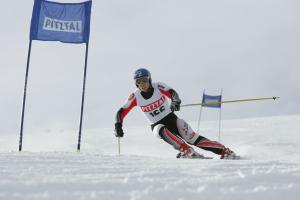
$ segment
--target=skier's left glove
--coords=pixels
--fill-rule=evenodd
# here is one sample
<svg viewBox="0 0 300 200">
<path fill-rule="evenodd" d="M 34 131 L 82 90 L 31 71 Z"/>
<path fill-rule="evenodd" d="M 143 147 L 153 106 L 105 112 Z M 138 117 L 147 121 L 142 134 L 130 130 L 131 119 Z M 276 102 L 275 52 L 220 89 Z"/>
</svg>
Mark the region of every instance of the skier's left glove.
<svg viewBox="0 0 300 200">
<path fill-rule="evenodd" d="M 177 99 L 179 100 L 172 100 L 170 107 L 170 108 L 172 112 L 177 111 L 181 110 L 180 109 L 181 100 Z"/>
<path fill-rule="evenodd" d="M 123 137 L 124 135 L 124 133 L 122 127 L 122 123 L 118 122 L 117 122 L 115 124 L 115 136 L 118 137 Z"/>
</svg>

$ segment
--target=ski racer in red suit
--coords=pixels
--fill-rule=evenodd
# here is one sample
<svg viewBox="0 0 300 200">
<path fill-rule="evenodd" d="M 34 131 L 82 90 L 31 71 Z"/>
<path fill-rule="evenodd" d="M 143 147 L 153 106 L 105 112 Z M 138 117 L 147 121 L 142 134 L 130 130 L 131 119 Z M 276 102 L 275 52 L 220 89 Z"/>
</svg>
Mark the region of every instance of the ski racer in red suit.
<svg viewBox="0 0 300 200">
<path fill-rule="evenodd" d="M 141 68 L 134 73 L 134 77 L 135 83 L 138 88 L 135 92 L 131 94 L 123 107 L 117 112 L 115 122 L 115 137 L 123 137 L 124 133 L 122 127 L 123 120 L 132 108 L 136 106 L 139 106 L 151 125 L 152 130 L 155 136 L 162 139 L 179 151 L 177 158 L 203 158 L 203 156 L 195 151 L 191 146 L 192 145 L 202 149 L 207 150 L 219 155 L 221 159 L 233 159 L 236 157 L 235 153 L 228 148 L 218 142 L 212 141 L 194 132 L 190 126 L 184 120 L 177 117 L 174 113 L 174 111 L 179 111 L 181 102 L 179 97 L 175 90 L 163 83 L 152 83 L 150 72 L 147 69 Z"/>
</svg>

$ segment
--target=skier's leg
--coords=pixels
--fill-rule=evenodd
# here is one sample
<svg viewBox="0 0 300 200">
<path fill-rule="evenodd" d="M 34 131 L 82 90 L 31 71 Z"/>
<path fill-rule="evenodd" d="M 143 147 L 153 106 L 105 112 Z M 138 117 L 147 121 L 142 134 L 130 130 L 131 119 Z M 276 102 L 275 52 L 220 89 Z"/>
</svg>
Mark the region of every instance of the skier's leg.
<svg viewBox="0 0 300 200">
<path fill-rule="evenodd" d="M 205 150 L 207 150 L 219 155 L 222 155 L 223 153 L 226 148 L 225 146 L 215 141 L 212 141 L 202 136 L 199 136 L 195 142 L 194 145 Z"/>
<path fill-rule="evenodd" d="M 166 125 L 158 124 L 153 128 L 153 134 L 157 137 L 162 139 L 166 142 L 174 147 L 174 149 L 179 150 L 187 150 L 189 147 L 189 145 L 187 144 L 179 137 L 170 132 L 165 126 Z"/>
<path fill-rule="evenodd" d="M 221 155 L 220 159 L 238 159 L 238 157 L 230 148 L 226 147 L 218 142 L 214 141 L 212 141 L 204 137 L 200 136 L 199 136 L 197 140 L 195 141 L 194 145 L 200 148 L 210 151 L 214 152 L 216 154 Z"/>
<path fill-rule="evenodd" d="M 179 157 L 192 158 L 196 158 L 203 157 L 203 156 L 194 151 L 193 148 L 188 145 L 183 139 L 169 131 L 165 126 L 166 125 L 158 124 L 155 127 L 154 125 L 153 131 L 154 135 L 162 139 L 166 142 L 171 145 L 177 150 L 179 150 L 179 154 L 177 155 L 178 159 Z"/>
<path fill-rule="evenodd" d="M 177 131 L 182 138 L 188 143 L 193 145 L 199 136 L 198 134 L 193 131 L 189 124 L 182 119 L 178 118 L 177 119 L 176 123 L 177 129 Z"/>
<path fill-rule="evenodd" d="M 177 125 L 178 131 L 181 137 L 188 143 L 196 146 L 200 148 L 205 150 L 210 151 L 216 154 L 221 155 L 221 158 L 223 158 L 225 154 L 231 152 L 233 153 L 230 149 L 225 147 L 224 145 L 219 143 L 215 141 L 212 141 L 194 132 L 188 123 L 187 123 L 182 119 L 178 118 L 177 121 Z"/>
</svg>

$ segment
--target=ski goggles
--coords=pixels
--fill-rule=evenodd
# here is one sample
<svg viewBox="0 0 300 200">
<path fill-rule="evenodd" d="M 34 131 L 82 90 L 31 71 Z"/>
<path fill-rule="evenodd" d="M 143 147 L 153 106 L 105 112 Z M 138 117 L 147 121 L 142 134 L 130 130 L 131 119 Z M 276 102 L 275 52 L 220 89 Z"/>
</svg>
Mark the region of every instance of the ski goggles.
<svg viewBox="0 0 300 200">
<path fill-rule="evenodd" d="M 143 77 L 136 79 L 136 84 L 140 85 L 141 84 L 148 82 L 149 78 L 147 77 Z"/>
</svg>

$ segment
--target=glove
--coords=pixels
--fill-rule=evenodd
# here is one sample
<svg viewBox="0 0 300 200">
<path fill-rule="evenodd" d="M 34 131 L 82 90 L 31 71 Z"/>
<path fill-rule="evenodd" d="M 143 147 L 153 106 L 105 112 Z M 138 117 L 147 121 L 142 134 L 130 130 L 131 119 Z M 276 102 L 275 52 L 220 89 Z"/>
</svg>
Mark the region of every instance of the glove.
<svg viewBox="0 0 300 200">
<path fill-rule="evenodd" d="M 171 103 L 170 108 L 172 112 L 177 111 L 181 110 L 180 109 L 180 105 L 181 103 L 180 99 L 179 101 L 177 100 L 173 100 Z"/>
<path fill-rule="evenodd" d="M 116 123 L 115 124 L 115 136 L 118 137 L 123 137 L 124 135 L 124 133 L 122 127 L 122 123 L 118 122 Z"/>
</svg>

